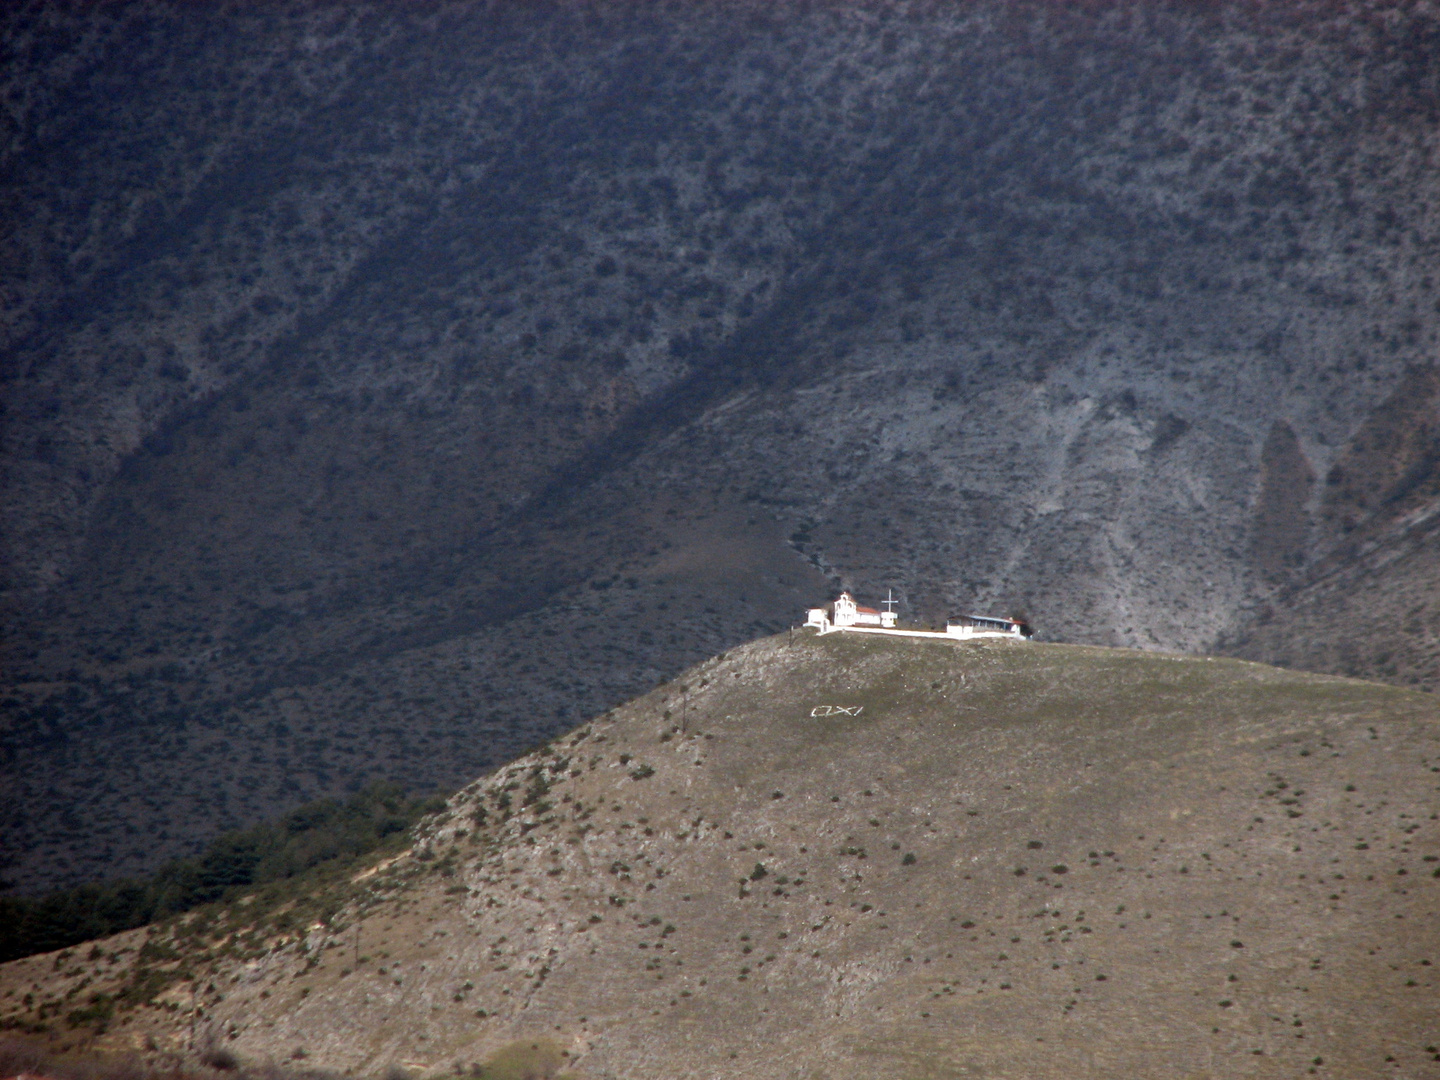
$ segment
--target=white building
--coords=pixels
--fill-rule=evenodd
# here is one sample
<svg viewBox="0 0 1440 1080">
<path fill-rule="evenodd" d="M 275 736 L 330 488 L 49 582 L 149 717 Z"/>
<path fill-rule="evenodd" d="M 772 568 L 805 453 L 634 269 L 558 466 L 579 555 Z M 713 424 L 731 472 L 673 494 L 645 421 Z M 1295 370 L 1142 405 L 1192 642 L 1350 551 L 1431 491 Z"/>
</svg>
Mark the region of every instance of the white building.
<svg viewBox="0 0 1440 1080">
<path fill-rule="evenodd" d="M 884 611 L 858 605 L 848 592 L 842 592 L 830 609 L 822 607 L 808 610 L 805 626 L 814 628 L 823 634 L 841 630 L 915 637 L 960 639 L 995 638 L 1024 641 L 1032 636 L 1033 631 L 1021 617 L 1002 618 L 970 615 L 949 618 L 944 631 L 901 630 L 896 627 L 896 617 L 893 610 Z M 886 601 L 887 608 L 894 608 L 893 598 Z"/>
<path fill-rule="evenodd" d="M 806 624 L 825 631 L 855 626 L 866 627 L 895 628 L 896 616 L 893 610 L 881 611 L 874 608 L 858 605 L 848 591 L 841 593 L 833 604 L 833 616 L 824 608 L 809 609 Z"/>
<path fill-rule="evenodd" d="M 873 626 L 892 627 L 896 624 L 893 610 L 883 612 L 878 609 L 858 605 L 848 592 L 842 592 L 833 605 L 834 612 L 832 621 L 836 627 L 855 626 Z"/>
<path fill-rule="evenodd" d="M 1027 638 L 1031 636 L 1029 626 L 1018 619 L 1013 618 L 1003 619 L 985 616 L 970 615 L 947 619 L 946 635 L 962 638 L 983 637 L 1004 637 Z"/>
</svg>

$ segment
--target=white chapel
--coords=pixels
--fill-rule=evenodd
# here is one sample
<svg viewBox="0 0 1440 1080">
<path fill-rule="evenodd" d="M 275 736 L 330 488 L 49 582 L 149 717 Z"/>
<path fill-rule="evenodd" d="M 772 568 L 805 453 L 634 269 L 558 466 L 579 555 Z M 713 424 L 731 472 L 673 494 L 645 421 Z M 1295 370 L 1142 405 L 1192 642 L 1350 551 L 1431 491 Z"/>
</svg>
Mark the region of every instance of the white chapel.
<svg viewBox="0 0 1440 1080">
<path fill-rule="evenodd" d="M 887 628 L 894 628 L 896 624 L 896 616 L 893 610 L 880 611 L 874 608 L 858 605 L 852 596 L 846 590 L 833 602 L 833 617 L 827 618 L 827 614 L 823 608 L 809 610 L 807 625 L 819 625 L 825 622 L 836 628 L 855 626 L 871 626 Z"/>
</svg>

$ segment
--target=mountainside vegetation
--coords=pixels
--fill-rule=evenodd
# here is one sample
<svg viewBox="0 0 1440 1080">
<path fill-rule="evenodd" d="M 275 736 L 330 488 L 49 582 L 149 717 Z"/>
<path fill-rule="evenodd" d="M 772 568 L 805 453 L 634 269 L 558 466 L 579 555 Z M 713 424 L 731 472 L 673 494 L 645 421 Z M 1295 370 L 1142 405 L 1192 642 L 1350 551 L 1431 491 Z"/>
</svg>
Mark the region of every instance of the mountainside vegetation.
<svg viewBox="0 0 1440 1080">
<path fill-rule="evenodd" d="M 893 588 L 912 623 L 1022 606 L 1051 640 L 1248 656 L 1432 689 L 1440 680 L 1435 521 L 1440 237 L 1440 19 L 1422 0 L 1295 3 L 781 2 L 481 3 L 67 4 L 33 0 L 0 11 L 0 409 L 0 821 L 8 880 L 28 896 L 98 878 L 144 875 L 226 831 L 383 779 L 415 792 L 452 788 L 728 647 L 784 628 L 843 585 L 874 601 Z"/>
<path fill-rule="evenodd" d="M 1150 1076 L 1170 1077 L 1426 1075 L 1437 1055 L 1435 962 L 1440 958 L 1440 713 L 1431 694 L 1229 660 L 1068 645 L 801 634 L 762 639 L 717 657 L 468 786 L 414 830 L 408 849 L 257 913 L 243 903 L 214 907 L 81 949 L 0 967 L 0 1021 L 43 1040 L 253 1066 L 268 1061 L 369 1077 L 400 1067 L 419 1077 L 502 1076 L 498 1066 L 579 1077 L 825 1076 L 834 1078 Z"/>
<path fill-rule="evenodd" d="M 286 881 L 317 867 L 340 868 L 402 836 L 424 814 L 444 805 L 443 799 L 409 798 L 395 786 L 376 783 L 344 801 L 322 799 L 288 813 L 281 820 L 227 833 L 211 841 L 197 858 L 171 861 L 145 880 L 126 879 L 83 885 L 34 898 L 0 896 L 0 963 L 40 952 L 50 952 L 142 926 L 270 883 Z"/>
</svg>

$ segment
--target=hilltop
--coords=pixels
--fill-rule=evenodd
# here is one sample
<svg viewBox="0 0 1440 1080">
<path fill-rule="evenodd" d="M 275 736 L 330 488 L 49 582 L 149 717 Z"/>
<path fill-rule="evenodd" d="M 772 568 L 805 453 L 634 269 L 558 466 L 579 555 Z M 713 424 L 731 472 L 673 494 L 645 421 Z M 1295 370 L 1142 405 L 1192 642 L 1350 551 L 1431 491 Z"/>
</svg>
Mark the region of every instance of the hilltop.
<svg viewBox="0 0 1440 1080">
<path fill-rule="evenodd" d="M 1437 547 L 1420 520 L 1440 502 L 1435 266 L 1440 263 L 1440 21 L 1420 0 L 1298 4 L 888 0 L 872 5 L 791 0 L 273 5 L 68 4 L 37 0 L 0 9 L 4 260 L 0 267 L 0 768 L 5 880 L 23 892 L 152 870 L 220 833 L 380 778 L 419 792 L 458 784 L 730 647 L 782 629 L 843 585 L 875 599 L 893 587 L 908 620 L 1021 606 L 1052 640 L 1246 656 L 1416 686 L 1440 686 Z"/>
<path fill-rule="evenodd" d="M 1440 1036 L 1434 1017 L 1440 900 L 1440 720 L 1433 697 L 1398 688 L 1241 662 L 1083 646 L 797 634 L 761 639 L 717 657 L 467 786 L 418 828 L 406 852 L 264 911 L 239 903 L 78 949 L 0 968 L 0 1015 L 9 1026 L 45 1024 L 57 1038 L 232 1062 L 280 1062 L 371 1077 L 397 1066 L 426 1077 L 531 1065 L 580 1077 L 955 1077 L 1428 1075 Z"/>
</svg>

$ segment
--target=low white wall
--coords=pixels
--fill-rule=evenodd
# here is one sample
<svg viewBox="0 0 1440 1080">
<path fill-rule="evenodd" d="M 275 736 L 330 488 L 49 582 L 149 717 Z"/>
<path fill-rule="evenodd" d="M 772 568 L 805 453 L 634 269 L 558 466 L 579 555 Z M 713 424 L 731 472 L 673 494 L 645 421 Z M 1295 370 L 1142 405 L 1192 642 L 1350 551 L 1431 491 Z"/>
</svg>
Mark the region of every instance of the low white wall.
<svg viewBox="0 0 1440 1080">
<path fill-rule="evenodd" d="M 842 632 L 894 636 L 932 638 L 956 641 L 989 638 L 1005 640 L 1026 641 L 1024 637 L 1012 633 L 983 631 L 963 635 L 947 632 L 908 630 L 853 626 L 831 626 L 819 629 L 819 633 Z"/>
</svg>

